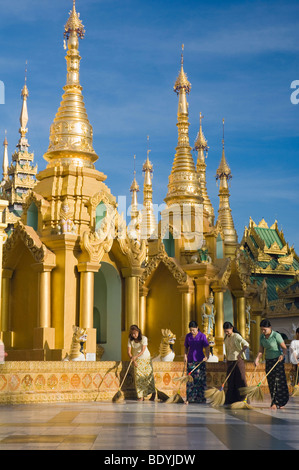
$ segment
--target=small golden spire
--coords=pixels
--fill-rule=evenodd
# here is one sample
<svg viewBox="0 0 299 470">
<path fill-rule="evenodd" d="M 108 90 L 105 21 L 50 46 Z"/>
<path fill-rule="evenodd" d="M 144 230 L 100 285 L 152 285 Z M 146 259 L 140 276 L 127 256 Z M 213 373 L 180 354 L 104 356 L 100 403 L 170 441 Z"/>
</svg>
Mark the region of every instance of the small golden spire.
<svg viewBox="0 0 299 470">
<path fill-rule="evenodd" d="M 223 120 L 223 129 L 222 148 L 222 157 L 218 168 L 216 174 L 216 180 L 221 179 L 221 177 L 225 177 L 228 180 L 232 178 L 232 176 L 230 168 L 226 160 L 225 154 L 224 133 L 224 118 Z"/>
<path fill-rule="evenodd" d="M 25 69 L 25 79 L 24 86 L 21 93 L 22 101 L 22 107 L 20 117 L 20 126 L 21 126 L 19 130 L 20 136 L 21 136 L 17 145 L 18 149 L 22 151 L 27 150 L 29 146 L 28 141 L 26 137 L 26 135 L 28 131 L 27 126 L 26 128 L 28 121 L 28 114 L 27 101 L 29 94 L 27 86 L 27 69 L 28 63 L 26 60 Z"/>
<path fill-rule="evenodd" d="M 201 191 L 201 195 L 203 198 L 203 208 L 209 215 L 208 217 L 211 224 L 214 225 L 214 210 L 207 191 L 206 174 L 205 151 L 207 153 L 209 148 L 206 140 L 202 130 L 202 122 L 203 116 L 200 111 L 199 119 L 200 117 L 200 126 L 195 143 L 194 148 L 198 153 L 197 160 L 196 169 L 199 183 Z"/>
<path fill-rule="evenodd" d="M 136 170 L 135 166 L 136 160 L 136 155 L 134 155 L 134 176 L 133 181 L 130 188 L 130 192 L 132 193 L 131 210 L 131 221 L 130 225 L 131 227 L 130 231 L 131 230 L 133 225 L 133 231 L 137 230 L 136 234 L 137 233 L 139 228 L 138 224 L 140 215 L 139 213 L 138 206 L 137 194 L 139 191 L 139 186 L 136 180 Z"/>
<path fill-rule="evenodd" d="M 3 166 L 2 164 L 3 172 L 3 179 L 6 180 L 8 179 L 8 169 L 9 165 L 8 152 L 8 147 L 7 134 L 7 130 L 5 130 L 5 138 L 3 144 L 4 148 L 3 159 Z"/>
<path fill-rule="evenodd" d="M 152 185 L 153 169 L 153 165 L 149 158 L 149 154 L 151 150 L 148 147 L 147 154 L 147 158 L 143 166 L 144 177 L 143 198 L 142 220 L 141 225 L 141 238 L 148 239 L 155 232 L 156 228 L 156 220 L 154 215 L 153 204 L 153 192 Z M 149 143 L 149 135 L 147 138 Z"/>
<path fill-rule="evenodd" d="M 73 8 L 70 12 L 69 17 L 64 29 L 64 36 L 67 41 L 67 53 L 66 57 L 67 67 L 67 79 L 61 103 L 53 123 L 50 129 L 50 141 L 48 150 L 43 157 L 49 162 L 47 166 L 71 165 L 94 168 L 94 163 L 98 157 L 93 148 L 93 130 L 88 118 L 83 100 L 82 91 L 79 78 L 79 70 L 81 58 L 79 54 L 79 43 L 78 38 L 83 39 L 85 32 L 79 13 L 76 12 L 75 1 L 73 1 Z"/>
<path fill-rule="evenodd" d="M 134 155 L 134 176 L 133 181 L 130 188 L 130 192 L 139 192 L 139 186 L 136 180 L 136 170 L 135 165 L 136 159 L 136 155 Z M 134 195 L 133 196 L 134 198 Z"/>
<path fill-rule="evenodd" d="M 219 199 L 218 220 L 222 227 L 224 235 L 224 242 L 231 244 L 237 244 L 238 240 L 237 233 L 235 229 L 229 201 L 230 194 L 228 182 L 232 177 L 231 171 L 227 163 L 225 155 L 224 144 L 224 118 L 223 120 L 222 157 L 218 168 L 216 174 L 216 180 L 220 180 L 219 189 Z"/>
<path fill-rule="evenodd" d="M 198 150 L 197 151 L 201 149 L 205 151 L 208 151 L 209 148 L 207 144 L 207 140 L 206 140 L 202 130 L 202 120 L 204 116 L 203 116 L 200 111 L 200 126 L 194 146 L 194 150 Z"/>
</svg>

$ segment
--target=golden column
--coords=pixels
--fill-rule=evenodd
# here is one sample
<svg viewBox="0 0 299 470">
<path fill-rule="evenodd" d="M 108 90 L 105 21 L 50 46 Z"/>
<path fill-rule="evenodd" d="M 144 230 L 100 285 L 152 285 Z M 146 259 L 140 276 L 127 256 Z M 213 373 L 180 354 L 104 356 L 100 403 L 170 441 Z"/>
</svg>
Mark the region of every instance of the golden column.
<svg viewBox="0 0 299 470">
<path fill-rule="evenodd" d="M 243 337 L 244 338 L 246 338 L 246 299 L 243 291 L 241 290 L 239 291 L 233 291 L 233 295 L 235 296 L 235 303 L 236 309 L 235 307 L 234 323 L 236 327 Z"/>
<path fill-rule="evenodd" d="M 128 337 L 130 326 L 134 324 L 141 328 L 141 323 L 144 325 L 144 316 L 141 322 L 140 310 L 140 303 L 139 280 L 141 275 L 144 269 L 136 266 L 130 266 L 132 267 L 122 268 L 122 274 L 124 278 L 125 286 L 125 303 L 124 307 L 125 309 L 124 328 L 125 328 L 122 332 L 122 358 L 127 360 L 127 347 Z M 142 330 L 143 334 L 145 332 Z M 144 308 L 143 311 L 144 314 Z"/>
<path fill-rule="evenodd" d="M 46 350 L 55 348 L 55 330 L 52 326 L 52 321 L 51 290 L 51 273 L 55 265 L 51 264 L 48 265 L 43 263 L 34 266 L 39 274 L 39 287 L 38 298 L 39 306 L 38 311 L 37 326 L 34 330 L 34 336 L 33 345 L 34 349 Z"/>
<path fill-rule="evenodd" d="M 252 352 L 253 359 L 253 361 L 258 353 L 260 345 L 260 337 L 261 333 L 260 328 L 260 323 L 262 319 L 262 315 L 258 313 L 256 314 L 253 312 L 252 318 L 254 319 L 254 325 L 251 329 L 251 333 L 250 338 L 251 344 L 250 344 Z"/>
<path fill-rule="evenodd" d="M 146 319 L 147 308 L 146 304 L 147 300 L 147 297 L 149 290 L 146 286 L 141 286 L 139 290 L 140 298 L 139 317 L 139 321 L 141 330 L 146 334 Z"/>
<path fill-rule="evenodd" d="M 9 311 L 10 309 L 10 291 L 11 279 L 13 274 L 13 270 L 9 269 L 1 269 L 2 273 L 2 286 L 1 309 L 1 324 L 2 338 L 6 347 L 13 348 L 13 332 L 9 329 L 11 328 Z"/>
<path fill-rule="evenodd" d="M 181 344 L 181 354 L 184 358 L 184 344 L 185 336 L 189 331 L 189 324 L 192 319 L 193 308 L 194 302 L 194 290 L 195 290 L 193 285 L 179 285 L 177 290 L 181 293 L 182 301 L 182 305 L 181 328 L 181 336 L 180 340 Z"/>
<path fill-rule="evenodd" d="M 93 320 L 94 298 L 94 273 L 99 271 L 100 267 L 100 264 L 86 263 L 80 263 L 78 266 L 78 271 L 80 274 L 80 302 L 79 325 L 82 328 L 86 330 L 87 338 L 85 348 L 87 360 L 96 360 L 96 328 L 93 328 Z"/>
<path fill-rule="evenodd" d="M 215 304 L 215 339 L 217 354 L 219 360 L 223 360 L 223 340 L 224 334 L 223 335 L 224 312 L 224 299 L 223 295 L 226 289 L 226 288 L 219 286 L 212 286 L 214 294 Z"/>
<path fill-rule="evenodd" d="M 140 322 L 139 309 L 139 279 L 143 271 L 141 268 L 136 267 L 132 267 L 130 270 L 126 268 L 122 269 L 122 273 L 125 279 L 125 328 L 127 332 L 131 325 L 135 324 L 139 326 Z"/>
</svg>

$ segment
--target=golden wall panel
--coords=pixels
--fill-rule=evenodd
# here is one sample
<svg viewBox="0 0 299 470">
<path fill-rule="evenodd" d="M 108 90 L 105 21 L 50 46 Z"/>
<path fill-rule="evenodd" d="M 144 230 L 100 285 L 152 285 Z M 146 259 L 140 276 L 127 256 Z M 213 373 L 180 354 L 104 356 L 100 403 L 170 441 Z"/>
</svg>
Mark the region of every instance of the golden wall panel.
<svg viewBox="0 0 299 470">
<path fill-rule="evenodd" d="M 129 362 L 51 362 L 37 361 L 21 362 L 13 361 L 0 365 L 0 404 L 37 403 L 50 402 L 101 401 L 111 401 L 118 388 Z M 154 362 L 153 363 L 156 387 L 169 396 L 175 394 L 178 388 L 178 383 L 172 379 L 181 376 L 183 369 L 183 362 Z M 207 387 L 220 387 L 226 377 L 226 363 L 208 363 L 207 368 Z M 135 399 L 133 368 L 128 373 L 123 390 L 126 398 Z M 258 383 L 265 376 L 264 365 L 260 365 L 256 374 L 254 383 Z M 247 381 L 249 385 L 254 368 L 253 363 L 246 363 L 246 370 Z M 286 363 L 286 371 L 289 385 L 291 365 Z M 265 382 L 263 389 L 264 393 L 269 393 Z M 181 390 L 181 394 L 185 398 L 185 385 Z"/>
</svg>

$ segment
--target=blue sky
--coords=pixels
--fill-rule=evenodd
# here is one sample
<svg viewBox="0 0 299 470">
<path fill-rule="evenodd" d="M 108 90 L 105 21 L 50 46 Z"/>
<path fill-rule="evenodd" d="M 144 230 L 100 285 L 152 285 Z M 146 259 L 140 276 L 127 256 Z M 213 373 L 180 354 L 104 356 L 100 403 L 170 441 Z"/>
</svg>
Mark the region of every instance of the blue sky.
<svg viewBox="0 0 299 470">
<path fill-rule="evenodd" d="M 270 226 L 277 219 L 287 241 L 299 252 L 299 190 L 298 179 L 299 157 L 299 105 L 291 104 L 291 82 L 299 79 L 299 3 L 295 1 L 252 1 L 150 0 L 77 0 L 76 4 L 86 31 L 84 40 L 80 41 L 81 65 L 80 79 L 88 115 L 94 131 L 94 148 L 99 157 L 95 167 L 107 175 L 107 183 L 113 194 L 130 196 L 129 190 L 133 176 L 133 155 L 136 155 L 137 179 L 142 190 L 142 168 L 148 146 L 147 135 L 150 139 L 150 157 L 154 167 L 154 203 L 162 204 L 167 192 L 167 186 L 177 143 L 177 98 L 172 89 L 180 68 L 181 45 L 184 44 L 184 68 L 193 87 L 189 96 L 190 144 L 194 144 L 199 125 L 199 113 L 204 114 L 203 127 L 210 149 L 207 161 L 207 187 L 216 215 L 218 208 L 218 190 L 214 177 L 221 158 L 222 118 L 225 118 L 225 140 L 226 156 L 232 172 L 230 203 L 235 224 L 240 241 L 250 216 L 258 223 L 264 216 Z M 49 129 L 60 103 L 66 76 L 65 52 L 63 48 L 63 28 L 72 5 L 72 0 L 0 0 L 1 12 L 0 45 L 0 79 L 5 83 L 5 104 L 0 106 L 0 137 L 3 141 L 6 128 L 10 155 L 14 150 L 19 137 L 20 92 L 23 86 L 25 61 L 28 60 L 29 115 L 28 138 L 40 171 L 47 167 L 42 155 L 48 150 Z M 142 203 L 142 191 L 138 199 Z"/>
</svg>

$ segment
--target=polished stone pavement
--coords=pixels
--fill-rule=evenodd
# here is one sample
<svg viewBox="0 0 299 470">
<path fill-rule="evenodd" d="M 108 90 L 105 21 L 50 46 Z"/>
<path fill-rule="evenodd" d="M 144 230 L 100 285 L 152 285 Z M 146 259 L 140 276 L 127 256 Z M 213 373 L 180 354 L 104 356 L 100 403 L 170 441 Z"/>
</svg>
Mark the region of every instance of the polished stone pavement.
<svg viewBox="0 0 299 470">
<path fill-rule="evenodd" d="M 119 450 L 163 450 L 167 451 L 216 450 L 299 450 L 299 398 L 292 398 L 284 409 L 274 411 L 270 410 L 268 401 L 256 404 L 253 410 L 229 410 L 222 407 L 217 409 L 207 405 L 166 404 L 146 401 L 142 403 L 131 401 L 120 403 L 101 402 L 10 405 L 0 405 L 0 450 L 105 450 L 109 453 Z"/>
</svg>

